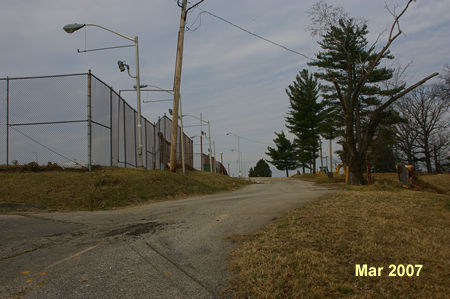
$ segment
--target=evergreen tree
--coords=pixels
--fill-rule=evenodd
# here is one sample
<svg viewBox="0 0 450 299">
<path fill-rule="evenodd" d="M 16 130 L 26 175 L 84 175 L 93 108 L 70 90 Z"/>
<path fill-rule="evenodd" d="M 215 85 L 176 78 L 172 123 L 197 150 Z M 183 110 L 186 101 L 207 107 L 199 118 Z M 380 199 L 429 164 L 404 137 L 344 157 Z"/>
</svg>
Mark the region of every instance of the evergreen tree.
<svg viewBox="0 0 450 299">
<path fill-rule="evenodd" d="M 342 138 L 343 152 L 342 157 L 344 164 L 350 166 L 350 184 L 362 185 L 365 160 L 365 156 L 373 139 L 376 134 L 378 125 L 389 114 L 384 111 L 398 99 L 411 90 L 422 84 L 438 74 L 431 75 L 404 90 L 404 85 L 383 88 L 383 83 L 392 78 L 393 70 L 382 66 L 380 62 L 393 58 L 389 50 L 391 43 L 400 35 L 401 31 L 396 32 L 399 19 L 404 13 L 412 1 L 408 1 L 408 3 L 401 13 L 395 19 L 390 31 L 386 44 L 381 48 L 374 44 L 368 47 L 368 42 L 366 37 L 368 33 L 366 23 L 356 22 L 352 18 L 344 17 L 340 18 L 337 24 L 331 24 L 319 43 L 322 49 L 316 56 L 316 60 L 308 64 L 320 68 L 315 76 L 329 84 L 324 86 L 324 97 L 328 102 L 328 107 L 335 107 L 336 111 L 335 116 L 337 120 L 342 120 L 343 131 Z"/>
<path fill-rule="evenodd" d="M 368 152 L 370 160 L 371 167 L 374 172 L 396 172 L 395 166 L 399 160 L 395 151 L 396 139 L 394 130 L 391 123 L 396 123 L 397 119 L 393 116 L 390 122 L 387 121 L 381 125 L 380 125 L 374 138 L 369 148 Z"/>
<path fill-rule="evenodd" d="M 324 103 L 318 102 L 320 87 L 316 79 L 304 68 L 296 77 L 296 80 L 286 90 L 290 103 L 290 109 L 286 118 L 287 127 L 296 137 L 294 142 L 298 155 L 299 166 L 303 168 L 303 173 L 305 168 L 309 168 L 312 164 L 312 171 L 316 172 L 316 159 L 318 156 L 319 140 L 322 126 L 321 124 L 325 117 L 324 108 Z"/>
<path fill-rule="evenodd" d="M 279 170 L 285 170 L 287 178 L 289 175 L 288 170 L 293 170 L 298 167 L 297 154 L 294 146 L 291 141 L 287 139 L 283 131 L 280 133 L 275 133 L 277 137 L 274 140 L 276 148 L 268 147 L 268 151 L 266 154 L 273 160 L 269 161 L 272 164 Z"/>
<path fill-rule="evenodd" d="M 260 159 L 254 168 L 250 168 L 249 175 L 249 177 L 272 177 L 272 172 L 269 165 L 266 163 L 264 159 Z"/>
</svg>

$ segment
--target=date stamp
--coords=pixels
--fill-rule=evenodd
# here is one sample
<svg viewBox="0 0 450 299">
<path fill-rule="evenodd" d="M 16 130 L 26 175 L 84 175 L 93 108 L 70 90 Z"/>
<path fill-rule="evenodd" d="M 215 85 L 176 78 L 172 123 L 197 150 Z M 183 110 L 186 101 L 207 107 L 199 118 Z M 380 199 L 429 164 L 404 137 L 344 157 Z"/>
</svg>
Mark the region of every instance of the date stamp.
<svg viewBox="0 0 450 299">
<path fill-rule="evenodd" d="M 405 264 L 407 265 L 402 264 L 396 265 L 391 263 L 388 267 L 388 272 L 387 276 L 392 277 L 402 277 L 406 276 L 409 277 L 416 276 L 420 276 L 420 273 L 424 265 L 418 264 Z M 355 276 L 360 277 L 379 277 L 387 274 L 383 274 L 384 267 L 380 266 L 370 266 L 367 264 L 355 264 Z"/>
</svg>

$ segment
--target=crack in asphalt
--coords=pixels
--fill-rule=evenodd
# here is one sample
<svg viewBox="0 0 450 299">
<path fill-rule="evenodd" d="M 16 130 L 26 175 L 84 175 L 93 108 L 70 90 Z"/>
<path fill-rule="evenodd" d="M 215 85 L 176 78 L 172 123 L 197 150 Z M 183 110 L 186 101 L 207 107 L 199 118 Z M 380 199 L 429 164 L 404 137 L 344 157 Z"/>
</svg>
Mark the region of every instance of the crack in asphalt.
<svg viewBox="0 0 450 299">
<path fill-rule="evenodd" d="M 147 222 L 145 223 L 139 223 L 116 229 L 110 231 L 103 236 L 107 237 L 111 237 L 124 234 L 128 236 L 138 236 L 149 233 L 153 233 L 156 231 L 161 230 L 169 223 Z"/>
<path fill-rule="evenodd" d="M 151 249 L 161 257 L 177 268 L 180 271 L 193 281 L 197 283 L 199 285 L 209 293 L 214 296 L 216 295 L 214 291 L 210 290 L 211 289 L 194 276 L 185 270 L 177 263 L 160 251 L 158 250 L 153 246 L 146 240 L 144 240 L 144 243 Z"/>
</svg>

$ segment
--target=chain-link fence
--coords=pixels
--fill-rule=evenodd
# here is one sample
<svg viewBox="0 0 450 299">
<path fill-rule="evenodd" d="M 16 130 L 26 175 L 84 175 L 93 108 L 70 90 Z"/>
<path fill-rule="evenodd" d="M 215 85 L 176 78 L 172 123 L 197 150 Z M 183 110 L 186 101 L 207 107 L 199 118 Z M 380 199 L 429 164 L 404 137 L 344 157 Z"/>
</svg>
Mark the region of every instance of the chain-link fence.
<svg viewBox="0 0 450 299">
<path fill-rule="evenodd" d="M 0 164 L 7 165 L 16 164 L 20 165 L 35 162 L 43 166 L 49 162 L 65 167 L 88 167 L 92 165 L 134 167 L 138 166 L 137 112 L 109 86 L 90 73 L 51 76 L 12 78 L 0 78 Z M 155 124 L 148 121 L 145 117 L 141 118 L 143 164 L 146 169 L 166 169 L 170 158 L 170 138 L 172 121 L 165 115 Z M 193 141 L 183 133 L 185 166 L 194 167 L 193 148 Z M 177 147 L 177 159 L 181 165 L 181 131 L 179 127 Z"/>
<path fill-rule="evenodd" d="M 193 164 L 195 169 L 206 171 L 209 173 L 212 167 L 212 172 L 214 172 L 222 174 L 229 175 L 227 169 L 223 166 L 221 162 L 217 161 L 214 157 L 210 158 L 212 163 L 210 163 L 210 159 L 208 155 L 199 153 L 194 153 L 193 156 Z"/>
</svg>

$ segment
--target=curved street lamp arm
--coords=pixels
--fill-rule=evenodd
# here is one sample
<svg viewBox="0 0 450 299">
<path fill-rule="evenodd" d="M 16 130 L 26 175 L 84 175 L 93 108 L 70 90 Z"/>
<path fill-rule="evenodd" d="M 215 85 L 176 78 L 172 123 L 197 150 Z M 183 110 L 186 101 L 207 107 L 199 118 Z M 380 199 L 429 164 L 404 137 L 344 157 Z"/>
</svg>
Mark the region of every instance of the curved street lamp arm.
<svg viewBox="0 0 450 299">
<path fill-rule="evenodd" d="M 136 42 L 135 38 L 132 38 L 128 36 L 117 32 L 108 28 L 104 27 L 100 25 L 94 24 L 85 24 L 85 26 L 91 26 L 100 28 L 105 30 L 122 37 L 131 41 Z"/>
</svg>

